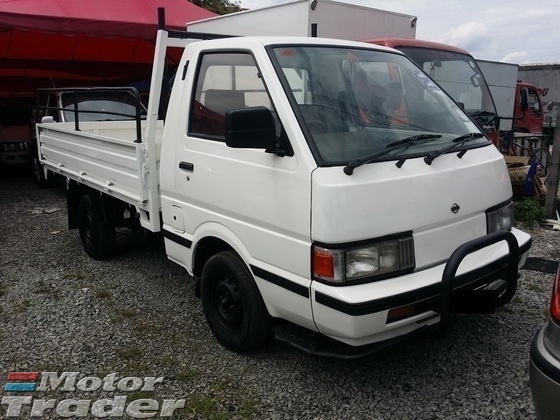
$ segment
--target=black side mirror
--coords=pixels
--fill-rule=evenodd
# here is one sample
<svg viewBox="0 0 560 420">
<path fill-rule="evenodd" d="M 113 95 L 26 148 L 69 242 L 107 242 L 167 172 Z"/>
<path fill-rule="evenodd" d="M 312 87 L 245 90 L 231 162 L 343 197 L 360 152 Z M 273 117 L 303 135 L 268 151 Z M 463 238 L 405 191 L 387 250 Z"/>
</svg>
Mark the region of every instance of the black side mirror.
<svg viewBox="0 0 560 420">
<path fill-rule="evenodd" d="M 270 150 L 275 149 L 276 137 L 276 129 L 274 119 L 270 110 L 263 106 L 238 109 L 234 109 L 226 112 L 225 117 L 226 132 L 225 133 L 225 141 L 227 146 L 233 148 L 250 148 Z"/>
<path fill-rule="evenodd" d="M 521 111 L 525 112 L 528 108 L 528 92 L 527 88 L 523 87 L 521 87 L 520 90 L 520 107 Z"/>
</svg>

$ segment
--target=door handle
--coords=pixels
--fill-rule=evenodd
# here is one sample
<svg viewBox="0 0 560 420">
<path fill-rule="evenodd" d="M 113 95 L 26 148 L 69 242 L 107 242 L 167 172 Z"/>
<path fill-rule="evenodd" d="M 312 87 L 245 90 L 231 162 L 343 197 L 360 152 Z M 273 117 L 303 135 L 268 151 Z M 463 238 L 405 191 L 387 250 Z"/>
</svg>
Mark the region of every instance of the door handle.
<svg viewBox="0 0 560 420">
<path fill-rule="evenodd" d="M 179 168 L 183 170 L 193 171 L 194 169 L 194 164 L 189 162 L 181 161 L 179 164 Z"/>
</svg>

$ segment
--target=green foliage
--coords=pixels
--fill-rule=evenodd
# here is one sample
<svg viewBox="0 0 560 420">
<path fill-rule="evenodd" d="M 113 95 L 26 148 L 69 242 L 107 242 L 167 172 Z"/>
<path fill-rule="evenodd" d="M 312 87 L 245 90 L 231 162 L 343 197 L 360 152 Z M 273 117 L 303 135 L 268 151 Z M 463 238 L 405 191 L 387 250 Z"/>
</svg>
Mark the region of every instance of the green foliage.
<svg viewBox="0 0 560 420">
<path fill-rule="evenodd" d="M 226 0 L 188 0 L 192 3 L 198 6 L 215 13 L 222 15 L 240 11 L 242 10 L 240 5 L 238 2 Z"/>
<path fill-rule="evenodd" d="M 528 198 L 524 198 L 514 203 L 514 216 L 516 221 L 523 223 L 535 223 L 542 224 L 546 219 L 546 215 L 544 207 L 536 201 Z"/>
</svg>

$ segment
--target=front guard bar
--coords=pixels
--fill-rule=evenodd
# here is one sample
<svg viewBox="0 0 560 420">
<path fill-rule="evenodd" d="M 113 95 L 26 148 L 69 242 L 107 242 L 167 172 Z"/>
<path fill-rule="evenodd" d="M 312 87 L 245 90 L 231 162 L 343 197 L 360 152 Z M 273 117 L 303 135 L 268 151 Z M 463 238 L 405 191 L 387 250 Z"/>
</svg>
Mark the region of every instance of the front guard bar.
<svg viewBox="0 0 560 420">
<path fill-rule="evenodd" d="M 481 249 L 502 241 L 506 241 L 509 249 L 509 254 L 507 257 L 507 268 L 505 271 L 505 280 L 507 284 L 507 290 L 515 290 L 517 285 L 519 253 L 519 246 L 516 237 L 510 231 L 498 231 L 473 240 L 462 245 L 455 250 L 450 257 L 445 267 L 442 277 L 442 289 L 440 307 L 440 323 L 443 327 L 448 324 L 450 316 L 450 306 L 451 296 L 453 289 L 453 282 L 460 264 L 466 256 Z"/>
</svg>

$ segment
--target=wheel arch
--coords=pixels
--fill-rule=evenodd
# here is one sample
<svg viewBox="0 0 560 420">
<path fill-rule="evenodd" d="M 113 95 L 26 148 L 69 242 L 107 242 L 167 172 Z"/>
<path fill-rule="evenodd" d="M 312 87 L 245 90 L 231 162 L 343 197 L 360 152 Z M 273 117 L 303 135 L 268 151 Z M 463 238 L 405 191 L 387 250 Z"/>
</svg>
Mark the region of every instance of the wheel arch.
<svg viewBox="0 0 560 420">
<path fill-rule="evenodd" d="M 203 268 L 208 259 L 217 253 L 230 250 L 235 252 L 242 262 L 249 268 L 250 253 L 244 245 L 240 238 L 232 231 L 220 224 L 214 223 L 210 223 L 198 228 L 193 237 L 194 248 L 192 258 L 193 275 L 199 277 L 202 273 Z"/>
</svg>

